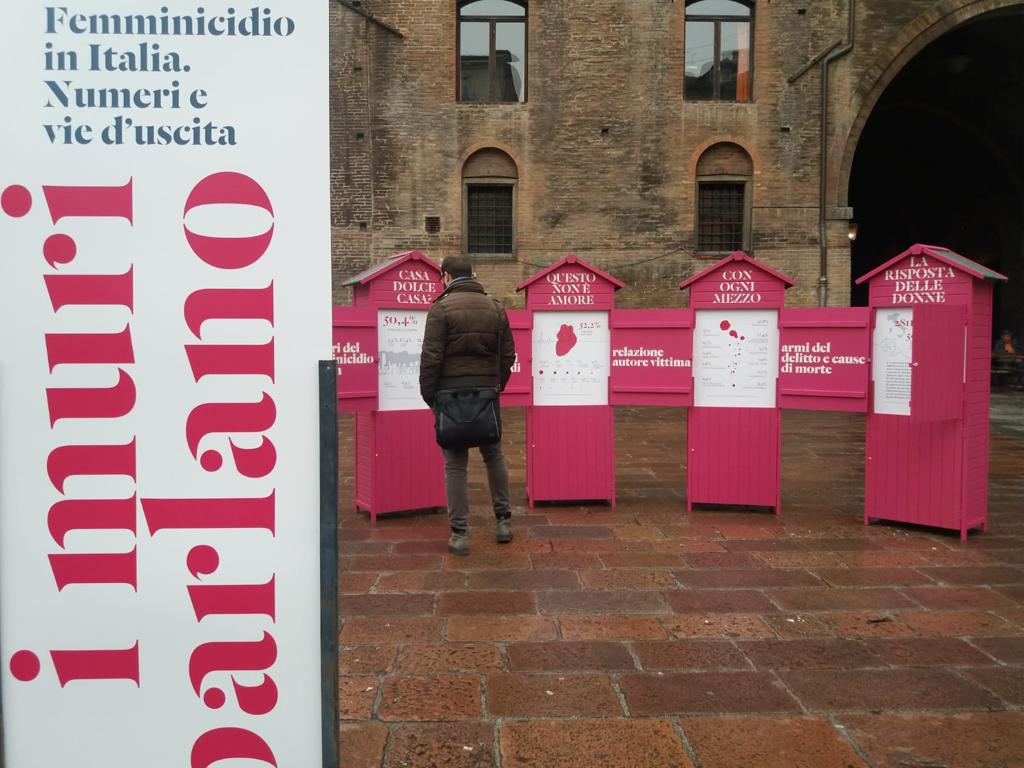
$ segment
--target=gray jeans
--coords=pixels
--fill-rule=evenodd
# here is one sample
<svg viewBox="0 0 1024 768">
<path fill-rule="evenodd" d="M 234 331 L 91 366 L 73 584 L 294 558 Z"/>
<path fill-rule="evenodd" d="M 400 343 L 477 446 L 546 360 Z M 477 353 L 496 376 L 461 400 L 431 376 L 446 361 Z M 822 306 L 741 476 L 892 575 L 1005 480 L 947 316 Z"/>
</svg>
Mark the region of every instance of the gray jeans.
<svg viewBox="0 0 1024 768">
<path fill-rule="evenodd" d="M 469 449 L 448 450 L 444 448 L 443 453 L 445 461 L 445 481 L 448 517 L 452 530 L 464 531 L 468 530 L 469 514 L 467 495 L 467 470 Z M 500 443 L 489 446 L 481 446 L 479 450 L 485 463 L 494 513 L 497 519 L 508 519 L 511 515 L 507 466 Z"/>
</svg>

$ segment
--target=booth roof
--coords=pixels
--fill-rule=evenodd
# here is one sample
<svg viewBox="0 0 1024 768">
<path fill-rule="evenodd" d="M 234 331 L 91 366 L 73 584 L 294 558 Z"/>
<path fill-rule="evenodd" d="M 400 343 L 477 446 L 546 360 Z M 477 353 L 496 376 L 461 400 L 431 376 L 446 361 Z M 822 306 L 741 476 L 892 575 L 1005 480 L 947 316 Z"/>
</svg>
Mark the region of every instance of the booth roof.
<svg viewBox="0 0 1024 768">
<path fill-rule="evenodd" d="M 616 290 L 620 289 L 625 287 L 625 283 L 606 272 L 584 261 L 573 254 L 570 254 L 546 268 L 520 283 L 515 290 L 520 291 L 539 279 L 567 264 L 576 264 L 598 275 L 614 285 Z"/>
<path fill-rule="evenodd" d="M 374 265 L 344 281 L 341 285 L 348 286 L 367 283 L 383 272 L 405 261 L 413 260 L 423 262 L 435 270 L 439 270 L 436 264 L 419 251 L 414 250 L 397 254 L 378 264 Z"/>
<path fill-rule="evenodd" d="M 937 259 L 961 270 L 976 278 L 1007 281 L 1007 277 L 985 266 L 941 246 L 916 244 L 856 280 L 855 283 L 859 285 L 896 263 L 910 256 L 926 255 Z"/>
<path fill-rule="evenodd" d="M 687 288 L 693 283 L 714 271 L 729 261 L 744 261 L 780 280 L 787 289 L 795 285 L 795 281 L 786 275 L 751 257 L 743 251 L 734 251 L 733 253 L 696 274 L 682 281 L 679 286 L 680 290 Z"/>
</svg>

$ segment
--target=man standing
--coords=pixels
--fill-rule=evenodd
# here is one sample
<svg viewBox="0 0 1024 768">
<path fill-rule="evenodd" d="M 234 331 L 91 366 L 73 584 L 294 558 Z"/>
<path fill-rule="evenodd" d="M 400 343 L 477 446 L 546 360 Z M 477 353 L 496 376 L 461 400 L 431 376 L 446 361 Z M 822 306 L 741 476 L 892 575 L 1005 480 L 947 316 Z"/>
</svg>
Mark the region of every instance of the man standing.
<svg viewBox="0 0 1024 768">
<path fill-rule="evenodd" d="M 420 389 L 424 401 L 433 408 L 438 391 L 491 387 L 502 390 L 508 381 L 515 358 L 515 348 L 507 316 L 500 303 L 488 296 L 474 276 L 469 258 L 457 256 L 444 259 L 441 268 L 441 278 L 444 290 L 434 301 L 427 317 L 420 364 Z M 469 554 L 467 483 L 468 449 L 444 450 L 446 491 L 451 532 L 447 550 L 456 555 Z M 497 520 L 496 539 L 499 543 L 510 542 L 513 538 L 506 462 L 499 443 L 479 448 L 485 463 L 493 508 Z"/>
</svg>

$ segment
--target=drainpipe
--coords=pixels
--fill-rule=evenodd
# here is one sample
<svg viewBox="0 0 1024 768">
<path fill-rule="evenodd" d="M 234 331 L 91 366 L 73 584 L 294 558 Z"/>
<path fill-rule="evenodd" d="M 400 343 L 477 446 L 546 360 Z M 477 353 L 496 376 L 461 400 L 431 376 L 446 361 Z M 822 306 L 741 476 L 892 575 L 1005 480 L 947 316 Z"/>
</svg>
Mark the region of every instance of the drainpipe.
<svg viewBox="0 0 1024 768">
<path fill-rule="evenodd" d="M 848 11 L 848 31 L 846 44 L 838 48 L 833 46 L 821 60 L 820 148 L 819 187 L 819 232 L 820 254 L 819 281 L 819 307 L 826 307 L 828 294 L 828 250 L 826 226 L 826 213 L 828 141 L 829 65 L 852 51 L 855 39 L 856 0 L 849 0 Z"/>
</svg>

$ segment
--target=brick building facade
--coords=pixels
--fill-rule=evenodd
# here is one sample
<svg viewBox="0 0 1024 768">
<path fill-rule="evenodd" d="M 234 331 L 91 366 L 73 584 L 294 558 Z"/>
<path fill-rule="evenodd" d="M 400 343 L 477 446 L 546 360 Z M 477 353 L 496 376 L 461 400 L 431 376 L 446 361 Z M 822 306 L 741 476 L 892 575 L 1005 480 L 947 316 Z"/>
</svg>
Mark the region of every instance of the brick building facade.
<svg viewBox="0 0 1024 768">
<path fill-rule="evenodd" d="M 466 4 L 453 0 L 331 0 L 332 217 L 335 302 L 351 301 L 342 279 L 395 252 L 417 248 L 437 260 L 466 250 L 466 197 L 476 175 L 495 173 L 514 190 L 514 253 L 474 257 L 479 275 L 510 306 L 521 305 L 513 287 L 522 279 L 570 252 L 612 273 L 629 286 L 619 296 L 621 306 L 678 306 L 677 283 L 717 257 L 698 248 L 698 184 L 722 178 L 744 193 L 743 243 L 755 256 L 795 278 L 791 304 L 817 304 L 822 251 L 819 238 L 822 74 L 829 51 L 825 197 L 828 304 L 847 305 L 851 283 L 849 178 L 858 138 L 882 93 L 903 66 L 930 43 L 973 18 L 1021 6 L 1008 0 L 763 0 L 749 3 L 753 42 L 746 65 L 749 100 L 704 100 L 687 98 L 686 21 L 695 4 L 677 0 L 535 0 L 523 4 L 527 41 L 524 102 L 494 103 L 460 100 L 457 13 Z"/>
</svg>

